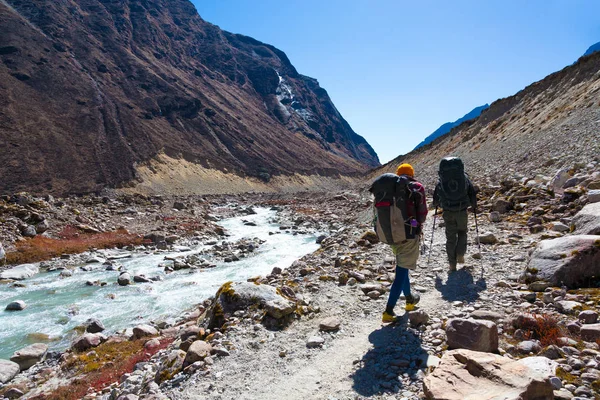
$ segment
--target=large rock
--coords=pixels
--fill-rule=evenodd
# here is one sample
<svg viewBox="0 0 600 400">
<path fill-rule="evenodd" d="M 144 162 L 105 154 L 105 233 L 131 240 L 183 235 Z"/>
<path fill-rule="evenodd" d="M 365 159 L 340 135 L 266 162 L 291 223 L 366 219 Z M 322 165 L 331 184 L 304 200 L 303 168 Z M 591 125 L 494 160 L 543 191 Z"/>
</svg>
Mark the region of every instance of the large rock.
<svg viewBox="0 0 600 400">
<path fill-rule="evenodd" d="M 157 329 L 149 325 L 145 324 L 141 324 L 133 328 L 133 339 L 139 339 L 144 337 L 155 336 L 159 333 Z"/>
<path fill-rule="evenodd" d="M 85 351 L 91 348 L 99 346 L 106 339 L 104 335 L 100 334 L 89 333 L 85 333 L 74 341 L 72 346 L 75 350 L 80 351 Z"/>
<path fill-rule="evenodd" d="M 20 371 L 20 366 L 16 363 L 8 360 L 0 359 L 0 383 L 4 384 L 8 382 L 14 378 Z"/>
<path fill-rule="evenodd" d="M 429 375 L 424 380 L 423 385 L 427 400 L 490 400 L 494 399 L 511 400 L 536 400 L 553 398 L 553 388 L 550 378 L 555 374 L 556 364 L 552 361 L 544 357 L 531 357 L 515 360 L 497 355 L 460 349 L 446 352 L 442 358 L 440 365 Z"/>
<path fill-rule="evenodd" d="M 197 340 L 192 343 L 187 352 L 185 358 L 184 363 L 184 367 L 192 364 L 197 361 L 203 361 L 206 357 L 210 356 L 212 350 L 212 346 L 208 343 L 201 340 Z"/>
<path fill-rule="evenodd" d="M 95 318 L 91 318 L 86 321 L 85 325 L 86 329 L 86 332 L 91 333 L 97 333 L 101 332 L 105 330 L 105 327 L 101 321 Z"/>
<path fill-rule="evenodd" d="M 0 279 L 24 280 L 33 277 L 35 274 L 39 273 L 39 269 L 36 265 L 32 264 L 24 264 L 17 266 L 1 272 L 0 275 Z"/>
<path fill-rule="evenodd" d="M 6 254 L 3 246 L 1 242 L 0 245 L 0 265 L 4 265 L 6 257 Z"/>
<path fill-rule="evenodd" d="M 600 237 L 592 235 L 574 235 L 540 242 L 531 256 L 526 272 L 520 277 L 525 281 L 544 281 L 554 286 L 565 285 L 569 288 L 577 288 L 581 284 L 600 274 Z"/>
<path fill-rule="evenodd" d="M 582 325 L 579 332 L 581 336 L 582 339 L 591 342 L 593 342 L 599 339 L 600 339 L 600 323 L 596 323 L 594 324 L 586 324 Z"/>
<path fill-rule="evenodd" d="M 576 233 L 582 235 L 600 235 L 600 204 L 598 201 L 597 203 L 589 204 L 582 208 L 575 216 L 572 221 L 575 227 Z"/>
<path fill-rule="evenodd" d="M 498 242 L 498 241 L 497 237 L 492 233 L 490 232 L 486 232 L 478 236 L 478 239 L 481 244 L 494 244 Z"/>
<path fill-rule="evenodd" d="M 36 343 L 26 347 L 14 353 L 10 360 L 18 364 L 21 371 L 25 370 L 36 364 L 38 362 L 44 359 L 48 349 L 48 345 L 40 343 Z"/>
<path fill-rule="evenodd" d="M 330 332 L 339 330 L 341 324 L 341 320 L 337 317 L 330 317 L 326 318 L 320 322 L 319 327 L 321 331 Z"/>
<path fill-rule="evenodd" d="M 209 310 L 208 315 L 208 327 L 211 328 L 223 326 L 225 314 L 230 314 L 238 310 L 245 310 L 252 306 L 257 306 L 265 310 L 268 316 L 276 319 L 280 319 L 292 313 L 296 309 L 296 304 L 280 295 L 275 287 L 262 284 L 256 284 L 252 282 L 245 282 L 237 283 L 227 282 L 218 291 L 212 306 Z"/>
<path fill-rule="evenodd" d="M 27 306 L 25 302 L 22 300 L 17 300 L 8 304 L 5 309 L 7 311 L 20 311 L 24 310 Z"/>
<path fill-rule="evenodd" d="M 588 193 L 588 201 L 591 203 L 596 203 L 600 202 L 600 190 L 589 190 Z"/>
<path fill-rule="evenodd" d="M 568 169 L 561 169 L 560 171 L 559 169 L 551 180 L 548 185 L 549 188 L 555 190 L 555 191 L 561 189 L 570 177 L 570 175 L 568 171 Z"/>
<path fill-rule="evenodd" d="M 155 382 L 160 384 L 165 381 L 173 378 L 176 374 L 182 370 L 184 361 L 186 356 L 186 352 L 179 350 L 172 350 L 166 358 L 162 359 L 157 372 L 155 376 Z"/>
<path fill-rule="evenodd" d="M 120 286 L 126 286 L 130 284 L 131 284 L 131 276 L 129 273 L 125 272 L 124 272 L 120 274 L 117 281 Z"/>
<path fill-rule="evenodd" d="M 465 319 L 453 319 L 447 322 L 446 332 L 448 345 L 450 349 L 466 349 L 485 352 L 496 352 L 498 349 L 498 331 L 497 326 L 494 322 L 485 320 Z"/>
</svg>

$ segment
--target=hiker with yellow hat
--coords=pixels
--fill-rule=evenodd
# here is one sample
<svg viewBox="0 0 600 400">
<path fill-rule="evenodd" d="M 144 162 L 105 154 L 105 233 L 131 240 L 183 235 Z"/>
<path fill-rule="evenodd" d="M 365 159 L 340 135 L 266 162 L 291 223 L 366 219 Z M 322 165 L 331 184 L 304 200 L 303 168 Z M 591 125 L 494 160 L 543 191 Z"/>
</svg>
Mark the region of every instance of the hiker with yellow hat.
<svg viewBox="0 0 600 400">
<path fill-rule="evenodd" d="M 393 311 L 402 292 L 405 295 L 407 311 L 413 310 L 420 299 L 419 294 L 412 294 L 410 287 L 409 271 L 416 268 L 419 255 L 420 234 L 428 212 L 424 186 L 414 178 L 414 169 L 410 164 L 404 163 L 397 167 L 396 174 L 383 174 L 375 180 L 369 190 L 375 197 L 375 230 L 380 241 L 389 244 L 395 257 L 396 265 L 394 281 L 391 286 L 387 305 L 381 320 L 386 323 L 396 321 L 398 317 Z"/>
</svg>

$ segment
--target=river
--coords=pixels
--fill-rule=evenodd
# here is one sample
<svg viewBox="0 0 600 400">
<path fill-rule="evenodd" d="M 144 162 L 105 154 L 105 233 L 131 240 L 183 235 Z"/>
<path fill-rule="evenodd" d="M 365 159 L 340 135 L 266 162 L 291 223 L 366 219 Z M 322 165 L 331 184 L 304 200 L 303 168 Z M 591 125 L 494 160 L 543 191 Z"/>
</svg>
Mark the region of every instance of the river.
<svg viewBox="0 0 600 400">
<path fill-rule="evenodd" d="M 230 235 L 226 240 L 232 242 L 244 238 L 259 238 L 266 241 L 253 255 L 235 262 L 227 263 L 215 261 L 217 267 L 192 273 L 188 270 L 182 270 L 167 274 L 158 265 L 167 256 L 171 257 L 196 253 L 208 247 L 198 246 L 187 252 L 160 252 L 156 253 L 132 252 L 132 257 L 118 260 L 131 274 L 144 274 L 148 277 L 160 275 L 164 280 L 150 283 L 136 283 L 122 288 L 115 283 L 120 272 L 107 270 L 100 264 L 87 264 L 94 270 L 86 272 L 76 268 L 71 277 L 61 278 L 60 271 L 42 272 L 22 282 L 27 287 L 15 288 L 5 284 L 0 286 L 0 304 L 1 310 L 12 301 L 23 300 L 28 305 L 25 310 L 16 312 L 0 311 L 0 359 L 7 359 L 17 350 L 32 343 L 47 340 L 51 350 L 65 350 L 75 336 L 74 328 L 82 324 L 89 318 L 97 318 L 103 322 L 108 333 L 122 330 L 149 321 L 172 321 L 183 312 L 214 294 L 223 282 L 230 281 L 243 281 L 251 277 L 269 274 L 274 267 L 286 268 L 294 261 L 318 248 L 315 234 L 293 234 L 280 231 L 278 225 L 273 222 L 276 212 L 265 208 L 255 208 L 256 214 L 226 219 L 220 222 Z M 86 281 L 107 281 L 107 286 L 86 286 Z M 117 250 L 101 253 L 105 256 L 118 254 Z M 256 226 L 245 225 L 243 221 L 255 222 Z"/>
</svg>

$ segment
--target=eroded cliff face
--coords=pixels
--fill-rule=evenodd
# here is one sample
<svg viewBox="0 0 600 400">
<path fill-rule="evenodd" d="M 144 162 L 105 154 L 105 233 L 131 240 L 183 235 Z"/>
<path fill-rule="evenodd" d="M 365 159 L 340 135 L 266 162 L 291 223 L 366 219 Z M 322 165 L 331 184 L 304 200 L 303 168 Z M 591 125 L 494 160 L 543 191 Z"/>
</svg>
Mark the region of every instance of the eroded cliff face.
<svg viewBox="0 0 600 400">
<path fill-rule="evenodd" d="M 355 133 L 336 109 L 327 93 L 316 80 L 299 74 L 282 51 L 248 37 L 228 33 L 202 20 L 188 0 L 1 0 L 0 9 L 0 192 L 31 190 L 59 193 L 86 192 L 130 182 L 136 178 L 136 167 L 162 154 L 213 169 L 266 180 L 278 175 L 330 175 L 359 173 L 379 164 L 377 156 L 365 139 Z"/>
</svg>

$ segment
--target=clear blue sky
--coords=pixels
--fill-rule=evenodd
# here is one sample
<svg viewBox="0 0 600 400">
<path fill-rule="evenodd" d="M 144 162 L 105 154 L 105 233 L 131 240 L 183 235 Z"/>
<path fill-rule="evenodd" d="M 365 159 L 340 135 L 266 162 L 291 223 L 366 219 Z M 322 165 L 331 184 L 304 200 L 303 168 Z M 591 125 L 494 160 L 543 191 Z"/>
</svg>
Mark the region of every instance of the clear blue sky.
<svg viewBox="0 0 600 400">
<path fill-rule="evenodd" d="M 475 107 L 515 93 L 529 84 L 575 61 L 591 45 L 600 41 L 600 0 L 531 0 L 479 1 L 325 0 L 281 1 L 271 0 L 192 0 L 203 19 L 231 32 L 244 34 L 273 45 L 284 51 L 300 73 L 316 78 L 329 93 L 336 106 L 357 133 L 363 135 L 374 148 L 383 163 L 409 151 L 444 122 L 454 121 Z"/>
</svg>

